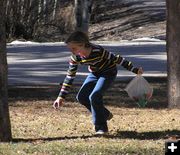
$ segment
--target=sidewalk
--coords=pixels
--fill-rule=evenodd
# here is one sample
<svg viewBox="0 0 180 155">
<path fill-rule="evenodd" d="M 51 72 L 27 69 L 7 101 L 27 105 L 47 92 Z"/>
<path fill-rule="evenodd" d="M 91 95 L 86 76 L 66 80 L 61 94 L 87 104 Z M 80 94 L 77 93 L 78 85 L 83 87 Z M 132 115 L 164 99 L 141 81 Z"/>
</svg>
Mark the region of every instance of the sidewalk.
<svg viewBox="0 0 180 155">
<path fill-rule="evenodd" d="M 66 74 L 68 67 L 68 60 L 70 53 L 69 51 L 63 43 L 37 43 L 27 42 L 21 43 L 15 42 L 7 45 L 7 52 L 9 68 L 9 72 L 8 79 L 9 85 L 47 85 L 49 84 L 56 85 L 62 82 Z M 166 67 L 167 63 L 166 48 L 165 42 L 161 41 L 140 41 L 136 40 L 135 42 L 101 42 L 97 42 L 113 53 L 120 54 L 127 59 L 133 62 L 134 66 L 142 66 L 144 70 L 144 77 L 166 77 L 167 75 Z M 136 75 L 132 73 L 125 70 L 119 66 L 118 69 L 119 69 L 117 79 L 120 80 L 126 80 L 131 78 Z M 78 72 L 75 81 L 79 82 L 83 81 L 88 73 L 87 66 L 79 66 Z"/>
</svg>

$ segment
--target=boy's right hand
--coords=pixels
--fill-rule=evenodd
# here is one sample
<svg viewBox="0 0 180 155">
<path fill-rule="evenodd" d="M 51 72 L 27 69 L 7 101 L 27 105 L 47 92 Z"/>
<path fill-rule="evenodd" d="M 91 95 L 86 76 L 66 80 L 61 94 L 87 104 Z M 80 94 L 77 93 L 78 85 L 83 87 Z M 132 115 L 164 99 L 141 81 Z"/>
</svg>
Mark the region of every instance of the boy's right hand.
<svg viewBox="0 0 180 155">
<path fill-rule="evenodd" d="M 53 106 L 56 110 L 57 109 L 62 106 L 63 106 L 64 100 L 62 97 L 56 97 L 58 98 L 54 101 Z"/>
</svg>

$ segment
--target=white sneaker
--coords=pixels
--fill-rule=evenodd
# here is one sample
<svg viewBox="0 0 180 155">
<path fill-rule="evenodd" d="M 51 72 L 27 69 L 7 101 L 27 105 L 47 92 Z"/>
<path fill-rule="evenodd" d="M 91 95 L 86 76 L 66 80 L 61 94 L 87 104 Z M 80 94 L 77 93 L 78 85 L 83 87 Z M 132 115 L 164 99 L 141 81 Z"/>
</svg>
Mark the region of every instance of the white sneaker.
<svg viewBox="0 0 180 155">
<path fill-rule="evenodd" d="M 98 130 L 96 133 L 96 135 L 105 135 L 109 132 L 106 132 L 102 130 Z"/>
</svg>

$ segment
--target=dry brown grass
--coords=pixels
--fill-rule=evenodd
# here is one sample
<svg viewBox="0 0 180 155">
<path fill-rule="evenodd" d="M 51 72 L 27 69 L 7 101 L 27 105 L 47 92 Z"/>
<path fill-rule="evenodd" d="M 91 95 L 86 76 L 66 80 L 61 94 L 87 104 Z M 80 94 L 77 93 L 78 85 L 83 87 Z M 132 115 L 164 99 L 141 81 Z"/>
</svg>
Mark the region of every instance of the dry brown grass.
<svg viewBox="0 0 180 155">
<path fill-rule="evenodd" d="M 122 90 L 126 84 L 121 82 L 117 82 L 112 89 L 109 90 L 105 96 L 105 101 L 108 108 L 114 115 L 113 119 L 108 123 L 110 132 L 109 135 L 102 137 L 98 137 L 94 135 L 93 126 L 91 122 L 91 115 L 85 108 L 74 101 L 74 97 L 77 87 L 73 92 L 64 107 L 58 110 L 52 109 L 52 103 L 57 91 L 57 87 L 47 87 L 26 88 L 10 88 L 9 95 L 10 93 L 10 112 L 13 137 L 13 142 L 8 144 L 4 143 L 0 143 L 0 154 L 12 155 L 13 154 L 29 154 L 48 155 L 55 154 L 59 155 L 64 154 L 90 155 L 94 154 L 109 155 L 113 154 L 124 155 L 138 155 L 142 154 L 147 155 L 160 155 L 164 154 L 165 142 L 170 137 L 174 136 L 178 137 L 180 134 L 180 121 L 179 117 L 180 111 L 177 109 L 167 109 L 165 102 L 167 101 L 165 93 L 166 91 L 166 82 L 160 82 L 156 83 L 152 81 L 151 83 L 154 87 L 155 92 L 154 97 L 147 108 L 138 108 L 136 104 L 128 98 L 126 93 Z"/>
</svg>

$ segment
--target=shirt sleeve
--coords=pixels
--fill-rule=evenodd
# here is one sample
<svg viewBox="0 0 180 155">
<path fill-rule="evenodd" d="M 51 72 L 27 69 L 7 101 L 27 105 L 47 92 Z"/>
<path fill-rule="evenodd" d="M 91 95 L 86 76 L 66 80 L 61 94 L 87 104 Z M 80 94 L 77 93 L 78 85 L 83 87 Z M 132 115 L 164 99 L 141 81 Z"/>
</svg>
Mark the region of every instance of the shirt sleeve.
<svg viewBox="0 0 180 155">
<path fill-rule="evenodd" d="M 117 55 L 116 58 L 117 65 L 118 64 L 122 66 L 129 71 L 130 71 L 136 74 L 138 73 L 138 68 L 134 67 L 131 61 L 129 61 L 119 55 Z"/>
<path fill-rule="evenodd" d="M 79 62 L 78 61 L 76 58 L 77 57 L 73 55 L 70 57 L 69 64 L 69 68 L 67 72 L 67 74 L 65 78 L 61 88 L 60 91 L 59 95 L 57 96 L 64 98 L 65 98 L 67 94 L 68 94 L 71 87 L 75 78 L 78 67 Z"/>
<path fill-rule="evenodd" d="M 103 51 L 102 55 L 103 59 L 110 59 L 114 62 L 112 63 L 118 64 L 122 66 L 126 69 L 133 72 L 133 73 L 137 74 L 138 72 L 138 68 L 134 67 L 131 61 L 129 61 L 119 55 L 116 55 L 106 50 L 103 50 Z"/>
</svg>

